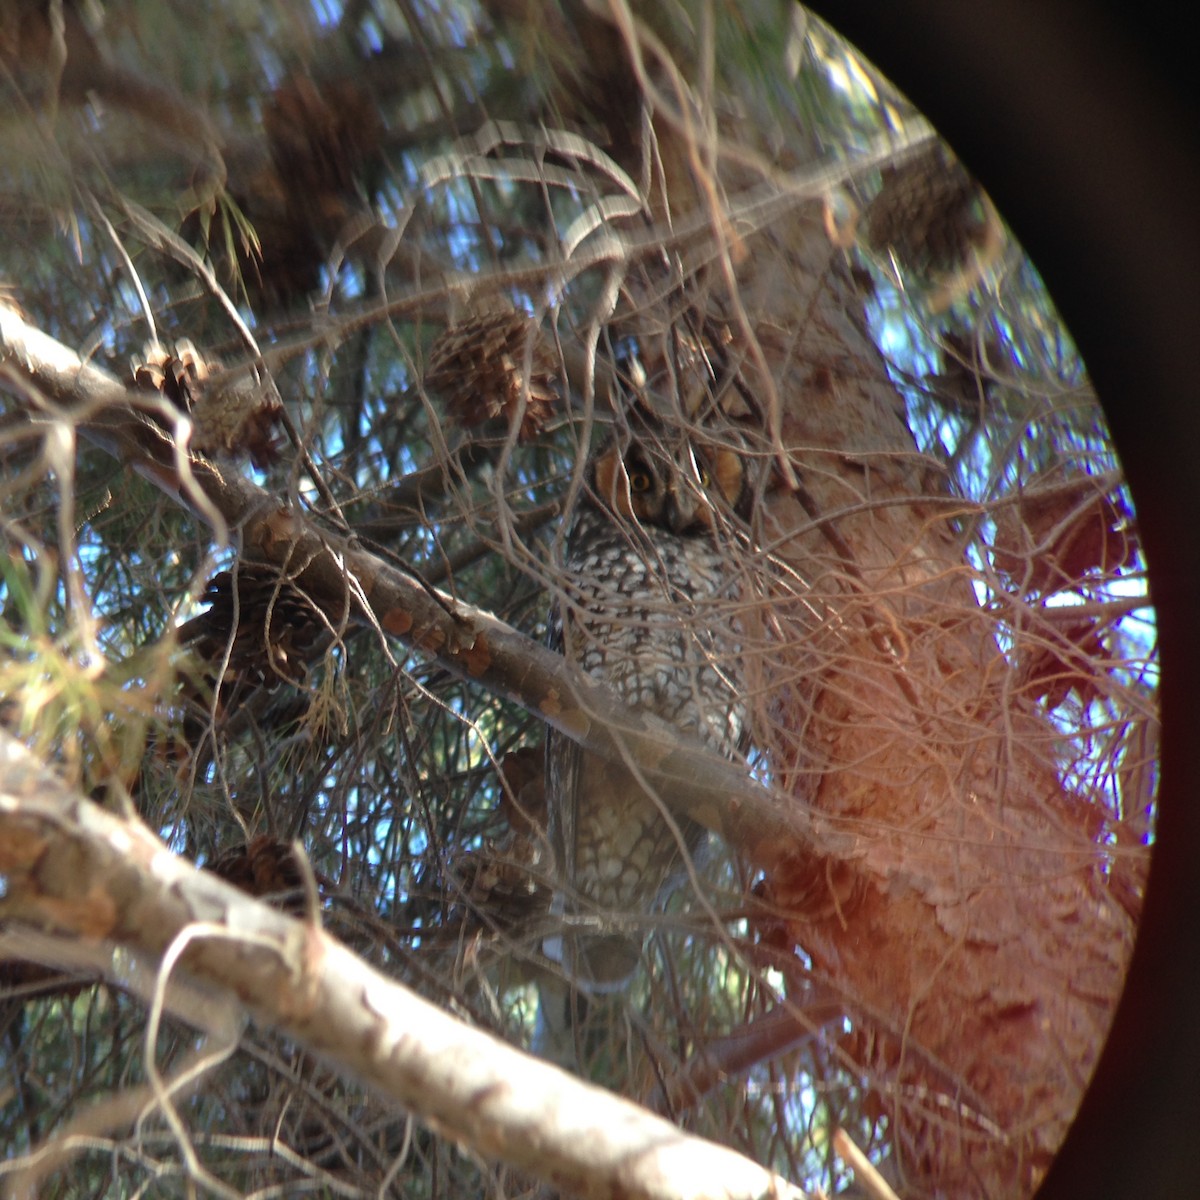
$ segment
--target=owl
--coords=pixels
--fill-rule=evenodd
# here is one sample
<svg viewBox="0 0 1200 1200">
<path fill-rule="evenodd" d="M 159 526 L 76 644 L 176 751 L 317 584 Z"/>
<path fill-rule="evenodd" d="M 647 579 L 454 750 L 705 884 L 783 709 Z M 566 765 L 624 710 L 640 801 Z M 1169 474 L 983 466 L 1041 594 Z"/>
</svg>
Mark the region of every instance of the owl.
<svg viewBox="0 0 1200 1200">
<path fill-rule="evenodd" d="M 563 585 L 550 620 L 551 642 L 583 672 L 615 689 L 632 706 L 652 713 L 699 738 L 714 751 L 732 756 L 743 741 L 747 720 L 738 682 L 738 649 L 733 618 L 737 586 L 730 564 L 731 514 L 743 508 L 747 490 L 742 455 L 725 447 L 705 448 L 649 424 L 609 441 L 594 457 L 565 550 Z M 640 959 L 647 917 L 685 876 L 683 853 L 696 854 L 706 831 L 680 814 L 673 830 L 661 804 L 629 764 L 594 757 L 554 730 L 548 734 L 546 772 L 549 826 L 558 877 L 554 911 L 562 916 L 563 934 L 545 945 L 581 988 L 592 992 L 617 991 L 629 981 Z"/>
</svg>

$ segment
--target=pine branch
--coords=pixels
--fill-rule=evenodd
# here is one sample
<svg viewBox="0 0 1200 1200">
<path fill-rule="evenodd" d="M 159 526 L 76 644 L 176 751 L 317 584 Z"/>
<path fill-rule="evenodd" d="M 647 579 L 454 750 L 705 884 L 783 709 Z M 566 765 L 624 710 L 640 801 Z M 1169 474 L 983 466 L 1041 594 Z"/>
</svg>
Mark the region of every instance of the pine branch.
<svg viewBox="0 0 1200 1200">
<path fill-rule="evenodd" d="M 146 477 L 212 527 L 222 541 L 235 536 L 244 557 L 277 564 L 294 584 L 320 604 L 334 625 L 351 620 L 398 639 L 457 675 L 519 704 L 597 756 L 626 763 L 671 811 L 680 813 L 717 832 L 755 863 L 767 868 L 797 854 L 850 857 L 854 839 L 792 802 L 785 805 L 766 789 L 751 782 L 742 768 L 706 750 L 699 741 L 650 714 L 631 710 L 610 688 L 582 677 L 567 661 L 483 610 L 456 600 L 361 548 L 355 540 L 332 533 L 251 482 L 181 449 L 162 429 L 135 410 L 146 407 L 146 399 L 30 325 L 13 310 L 0 305 L 0 364 L 74 416 L 79 433 Z"/>
<path fill-rule="evenodd" d="M 257 1017 L 402 1105 L 437 1132 L 489 1158 L 501 1159 L 582 1196 L 601 1198 L 803 1198 L 800 1190 L 731 1150 L 688 1136 L 661 1119 L 463 1023 L 371 968 L 315 924 L 290 918 L 176 857 L 137 820 L 114 816 L 66 788 L 14 739 L 0 732 L 0 868 L 8 883 L 0 914 L 4 922 L 77 938 L 94 947 L 98 938 L 160 961 L 155 994 L 184 976 L 238 997 Z M 203 1008 L 167 1006 L 209 1033 Z M 150 1029 L 156 1025 L 162 1005 L 152 996 Z M 159 1103 L 166 1106 L 166 1091 L 155 1089 Z"/>
</svg>

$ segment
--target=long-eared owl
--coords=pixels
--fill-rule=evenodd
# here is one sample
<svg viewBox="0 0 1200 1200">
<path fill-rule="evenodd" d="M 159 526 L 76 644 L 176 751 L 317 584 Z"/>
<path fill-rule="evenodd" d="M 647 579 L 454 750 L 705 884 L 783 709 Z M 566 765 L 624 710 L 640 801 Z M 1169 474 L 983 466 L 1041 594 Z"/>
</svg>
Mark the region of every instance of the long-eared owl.
<svg viewBox="0 0 1200 1200">
<path fill-rule="evenodd" d="M 609 440 L 593 458 L 565 550 L 563 584 L 551 620 L 551 642 L 588 675 L 609 684 L 634 707 L 646 710 L 697 736 L 719 754 L 733 755 L 743 738 L 747 716 L 739 690 L 738 650 L 733 617 L 738 585 L 730 560 L 730 515 L 746 502 L 747 484 L 742 454 L 723 446 L 708 447 L 662 430 L 655 421 Z M 639 962 L 647 917 L 683 877 L 683 852 L 694 855 L 706 836 L 700 826 L 674 813 L 678 837 L 659 802 L 628 764 L 591 755 L 552 730 L 547 740 L 547 802 L 558 876 L 554 910 L 562 916 L 563 933 L 546 944 L 580 986 L 595 992 L 616 990 L 628 982 Z"/>
</svg>

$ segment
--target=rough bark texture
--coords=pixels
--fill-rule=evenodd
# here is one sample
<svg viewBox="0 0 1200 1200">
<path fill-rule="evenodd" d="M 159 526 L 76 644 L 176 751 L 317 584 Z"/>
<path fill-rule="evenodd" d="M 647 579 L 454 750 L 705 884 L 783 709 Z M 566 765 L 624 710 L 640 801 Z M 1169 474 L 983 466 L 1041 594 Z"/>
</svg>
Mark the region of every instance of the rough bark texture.
<svg viewBox="0 0 1200 1200">
<path fill-rule="evenodd" d="M 825 663 L 811 713 L 794 711 L 792 729 L 808 717 L 799 767 L 812 772 L 798 794 L 857 840 L 858 860 L 852 872 L 819 858 L 777 878 L 777 901 L 798 882 L 793 932 L 820 968 L 849 990 L 862 1022 L 850 1049 L 879 1079 L 893 1125 L 903 1182 L 915 1193 L 1000 1196 L 1032 1191 L 1065 1134 L 1107 1032 L 1132 945 L 1132 923 L 1104 887 L 1100 854 L 1081 806 L 1071 807 L 1052 766 L 1056 730 L 1013 689 L 1010 672 L 995 643 L 995 624 L 977 607 L 959 546 L 935 506 L 923 502 L 932 481 L 901 420 L 879 356 L 848 318 L 856 302 L 812 227 L 804 245 L 751 254 L 741 279 L 743 301 L 751 313 L 765 313 L 756 330 L 781 387 L 787 444 L 810 447 L 793 458 L 816 508 L 849 550 L 854 571 L 809 532 L 790 541 L 787 556 L 839 616 L 837 627 L 803 631 L 798 641 Z M 781 343 L 775 315 L 811 301 L 795 280 L 821 279 L 810 334 L 799 349 Z M 783 528 L 803 530 L 812 523 L 798 503 L 784 501 L 774 511 Z"/>
</svg>

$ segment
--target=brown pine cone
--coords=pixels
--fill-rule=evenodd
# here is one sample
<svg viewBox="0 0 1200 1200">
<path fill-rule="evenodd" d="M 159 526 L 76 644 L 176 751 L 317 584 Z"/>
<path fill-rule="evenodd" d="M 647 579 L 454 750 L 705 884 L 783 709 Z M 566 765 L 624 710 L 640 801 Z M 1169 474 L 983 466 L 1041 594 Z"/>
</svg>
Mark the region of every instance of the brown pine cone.
<svg viewBox="0 0 1200 1200">
<path fill-rule="evenodd" d="M 227 647 L 230 655 L 224 681 L 236 680 L 271 687 L 281 680 L 293 683 L 302 682 L 318 639 L 327 626 L 315 605 L 298 587 L 282 578 L 277 567 L 268 564 L 240 561 L 235 571 L 221 571 L 209 581 L 202 599 L 209 610 L 181 625 L 178 638 L 215 669 L 224 661 Z"/>
<path fill-rule="evenodd" d="M 867 208 L 866 241 L 876 251 L 892 250 L 901 266 L 925 277 L 957 271 L 964 266 L 973 248 L 981 246 L 986 237 L 987 219 L 982 206 L 983 192 L 977 182 L 944 147 L 937 146 L 883 173 L 883 188 Z"/>
<path fill-rule="evenodd" d="M 511 420 L 519 413 L 521 400 L 526 399 L 520 430 L 521 441 L 529 441 L 540 432 L 557 402 L 554 365 L 548 349 L 541 340 L 539 327 L 524 313 L 512 310 L 479 315 L 442 334 L 432 345 L 425 384 L 443 395 L 450 417 L 463 428 L 477 426 L 502 415 Z"/>
<path fill-rule="evenodd" d="M 190 341 L 180 338 L 173 353 L 156 343 L 145 347 L 145 361 L 133 367 L 134 384 L 144 391 L 157 391 L 193 420 L 192 446 L 202 454 L 249 455 L 255 466 L 264 469 L 278 456 L 273 433 L 283 407 L 272 382 L 258 379 L 256 371 L 243 381 L 215 378 L 216 365 L 205 361 Z"/>
<path fill-rule="evenodd" d="M 303 877 L 291 845 L 263 833 L 245 843 L 230 848 L 218 855 L 207 869 L 247 894 L 256 897 L 287 897 L 280 906 L 287 912 L 302 912 L 305 905 Z M 316 874 L 317 889 L 323 894 L 333 887 L 330 880 Z"/>
</svg>

